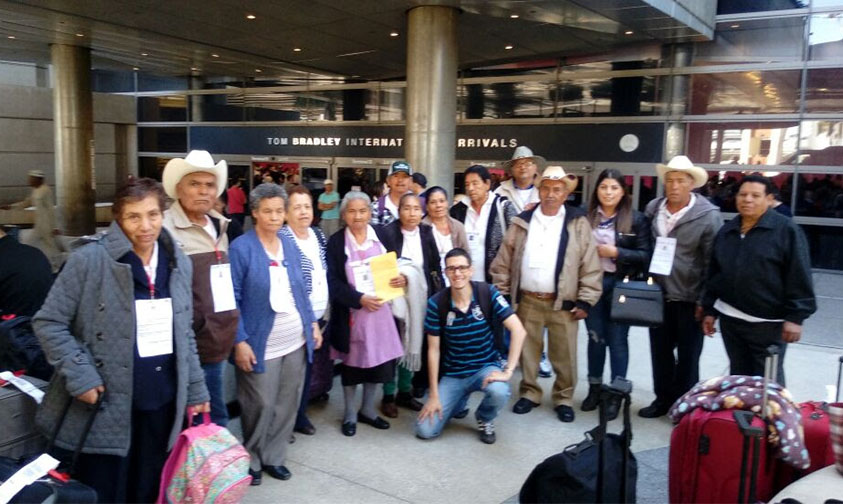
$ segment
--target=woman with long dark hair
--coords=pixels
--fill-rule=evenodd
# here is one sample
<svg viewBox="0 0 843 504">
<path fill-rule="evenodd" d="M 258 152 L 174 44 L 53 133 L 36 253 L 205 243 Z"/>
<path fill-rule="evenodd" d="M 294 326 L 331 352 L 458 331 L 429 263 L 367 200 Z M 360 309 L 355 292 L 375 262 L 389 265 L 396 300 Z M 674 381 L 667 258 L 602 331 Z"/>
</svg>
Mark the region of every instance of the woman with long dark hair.
<svg viewBox="0 0 843 504">
<path fill-rule="evenodd" d="M 633 278 L 645 272 L 650 256 L 650 224 L 645 216 L 632 208 L 632 202 L 623 176 L 617 169 L 605 169 L 599 175 L 589 202 L 588 216 L 603 270 L 603 292 L 599 301 L 589 312 L 586 324 L 588 331 L 588 370 L 589 392 L 580 409 L 590 411 L 597 407 L 602 380 L 607 346 L 610 354 L 611 379 L 626 376 L 629 356 L 627 338 L 630 326 L 613 322 L 610 317 L 612 295 L 615 284 L 627 277 Z M 617 417 L 618 403 L 611 403 L 609 407 L 609 419 Z"/>
</svg>

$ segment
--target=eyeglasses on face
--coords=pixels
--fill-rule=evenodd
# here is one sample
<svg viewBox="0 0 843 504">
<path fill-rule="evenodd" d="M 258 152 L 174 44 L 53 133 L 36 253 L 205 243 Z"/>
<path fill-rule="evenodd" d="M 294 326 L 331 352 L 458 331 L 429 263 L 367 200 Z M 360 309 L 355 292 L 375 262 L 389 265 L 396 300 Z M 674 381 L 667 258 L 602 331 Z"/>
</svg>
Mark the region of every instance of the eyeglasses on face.
<svg viewBox="0 0 843 504">
<path fill-rule="evenodd" d="M 461 265 L 457 266 L 449 266 L 445 267 L 445 272 L 449 274 L 453 274 L 457 272 L 461 273 L 465 273 L 469 270 L 471 266 L 467 265 Z"/>
</svg>

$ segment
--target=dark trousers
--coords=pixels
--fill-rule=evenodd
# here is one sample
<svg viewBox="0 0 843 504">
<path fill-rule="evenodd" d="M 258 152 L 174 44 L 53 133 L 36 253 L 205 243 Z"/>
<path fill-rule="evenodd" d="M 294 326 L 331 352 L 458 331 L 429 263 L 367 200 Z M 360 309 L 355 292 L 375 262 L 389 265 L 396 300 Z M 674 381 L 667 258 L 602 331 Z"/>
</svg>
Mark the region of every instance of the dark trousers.
<svg viewBox="0 0 843 504">
<path fill-rule="evenodd" d="M 666 407 L 670 406 L 677 399 L 694 386 L 699 380 L 699 360 L 703 345 L 703 334 L 700 322 L 694 318 L 696 304 L 692 302 L 666 301 L 664 307 L 664 322 L 662 326 L 650 329 L 650 348 L 652 364 L 654 389 L 657 402 Z"/>
<path fill-rule="evenodd" d="M 610 355 L 611 374 L 609 378 L 609 383 L 616 377 L 626 378 L 629 357 L 628 342 L 629 325 L 612 322 L 610 315 L 613 292 L 616 281 L 615 274 L 608 272 L 604 272 L 603 281 L 603 292 L 598 302 L 591 308 L 585 321 L 589 336 L 587 349 L 588 363 L 588 379 L 590 384 L 602 383 L 603 379 L 607 347 Z"/>
<path fill-rule="evenodd" d="M 74 477 L 97 491 L 99 502 L 110 503 L 154 503 L 158 496 L 161 472 L 168 456 L 168 441 L 172 429 L 175 412 L 175 404 L 171 403 L 159 409 L 150 411 L 133 411 L 131 418 L 131 427 L 132 437 L 129 452 L 126 457 L 96 454 L 82 454 L 79 458 Z"/>
<path fill-rule="evenodd" d="M 227 408 L 224 395 L 223 374 L 226 361 L 220 361 L 222 362 L 202 364 L 202 368 L 204 372 L 206 385 L 210 395 L 211 413 L 211 418 L 212 422 L 223 427 L 227 426 L 229 420 Z"/>
<path fill-rule="evenodd" d="M 764 322 L 754 323 L 726 316 L 720 316 L 720 328 L 726 350 L 730 360 L 730 374 L 736 375 L 763 376 L 766 352 L 767 347 L 775 344 L 779 349 L 778 367 L 776 381 L 785 387 L 784 362 L 786 344 L 782 339 L 782 322 Z"/>
</svg>

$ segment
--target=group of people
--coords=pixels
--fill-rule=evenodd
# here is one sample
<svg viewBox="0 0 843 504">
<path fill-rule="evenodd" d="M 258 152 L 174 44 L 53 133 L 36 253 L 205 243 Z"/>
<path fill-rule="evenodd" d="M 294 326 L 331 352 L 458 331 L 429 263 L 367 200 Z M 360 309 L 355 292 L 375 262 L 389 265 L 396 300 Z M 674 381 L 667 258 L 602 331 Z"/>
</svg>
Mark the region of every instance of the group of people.
<svg viewBox="0 0 843 504">
<path fill-rule="evenodd" d="M 492 192 L 490 171 L 478 164 L 465 170 L 466 201 L 452 204 L 442 186 L 412 192 L 413 170 L 404 160 L 393 163 L 387 178 L 388 192 L 375 200 L 356 190 L 339 197 L 330 180 L 316 202 L 306 187 L 260 183 L 249 192 L 246 204 L 255 226 L 232 240 L 230 220 L 213 208 L 226 186 L 227 165 L 201 150 L 167 162 L 162 183 L 143 178 L 132 180 L 115 195 L 112 224 L 106 232 L 88 238 L 70 256 L 34 320 L 34 329 L 56 373 L 36 420 L 62 449 L 73 449 L 90 415 L 96 415 L 78 467 L 78 479 L 96 488 L 102 501 L 154 501 L 163 460 L 185 422 L 185 411 L 209 412 L 214 422 L 225 426 L 229 419 L 222 386 L 225 361 L 235 365 L 245 448 L 250 452 L 252 484 L 260 484 L 263 472 L 282 481 L 292 476 L 284 463 L 292 432 L 315 433 L 305 411 L 313 361 L 320 352 L 338 362 L 344 401 L 341 433 L 353 437 L 359 424 L 387 430 L 401 407 L 413 411 L 418 438 L 436 438 L 451 419 L 467 416 L 469 395 L 480 391 L 484 396 L 474 413 L 481 442 L 495 443 L 495 419 L 510 400 L 510 381 L 519 363 L 522 371 L 513 412 L 524 415 L 542 404 L 541 361 L 545 352 L 554 375 L 549 399 L 560 422 L 573 422 L 579 320 L 588 328 L 588 393 L 580 406 L 585 412 L 596 408 L 608 350 L 610 378 L 627 376 L 629 327 L 612 320 L 613 287 L 626 279 L 653 277 L 664 293 L 664 324 L 649 330 L 656 401 L 638 412 L 644 418 L 658 417 L 699 380 L 698 363 L 705 334 L 713 334 L 717 317 L 734 374 L 759 374 L 763 365 L 762 347 L 799 340 L 802 321 L 816 310 L 806 241 L 798 225 L 771 209 L 772 189 L 769 180 L 757 175 L 744 176 L 737 193 L 738 216 L 725 225 L 717 208 L 693 190 L 706 184 L 707 174 L 682 155 L 656 168 L 666 195 L 649 203 L 643 213 L 634 209 L 624 175 L 610 168 L 599 174 L 587 209 L 567 203 L 579 179 L 521 146 L 506 164 L 512 177 Z M 404 293 L 389 302 L 378 297 L 366 275 L 372 259 L 392 251 L 400 260 L 389 286 Z M 653 253 L 669 254 L 669 272 L 649 272 Z M 322 211 L 322 228 L 314 226 L 314 207 Z"/>
</svg>

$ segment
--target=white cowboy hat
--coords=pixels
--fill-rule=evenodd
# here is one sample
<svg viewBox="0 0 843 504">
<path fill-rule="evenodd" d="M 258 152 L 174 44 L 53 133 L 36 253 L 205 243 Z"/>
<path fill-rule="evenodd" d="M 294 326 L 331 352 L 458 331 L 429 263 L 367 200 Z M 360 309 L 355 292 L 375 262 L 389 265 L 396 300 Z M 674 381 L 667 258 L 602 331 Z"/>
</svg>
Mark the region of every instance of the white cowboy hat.
<svg viewBox="0 0 843 504">
<path fill-rule="evenodd" d="M 509 171 L 511 167 L 517 160 L 524 159 L 532 159 L 538 168 L 538 173 L 541 174 L 546 164 L 546 160 L 543 156 L 534 155 L 531 149 L 526 146 L 518 146 L 515 150 L 511 159 L 503 163 L 504 170 Z"/>
<path fill-rule="evenodd" d="M 176 186 L 183 177 L 188 174 L 198 172 L 206 172 L 214 175 L 217 183 L 217 198 L 225 191 L 227 180 L 227 163 L 223 160 L 215 164 L 210 153 L 204 150 L 193 150 L 184 158 L 174 158 L 167 162 L 162 175 L 162 184 L 168 196 L 177 200 Z"/>
<path fill-rule="evenodd" d="M 705 185 L 708 180 L 708 174 L 702 167 L 694 166 L 689 158 L 683 155 L 673 157 L 667 164 L 656 164 L 656 170 L 659 178 L 664 181 L 665 175 L 669 172 L 681 172 L 686 173 L 692 177 L 694 181 L 694 188 L 699 188 Z"/>
<path fill-rule="evenodd" d="M 578 184 L 578 178 L 572 174 L 567 174 L 562 166 L 547 166 L 542 173 L 540 180 L 560 180 L 564 182 L 569 192 L 573 192 L 576 188 Z"/>
</svg>

